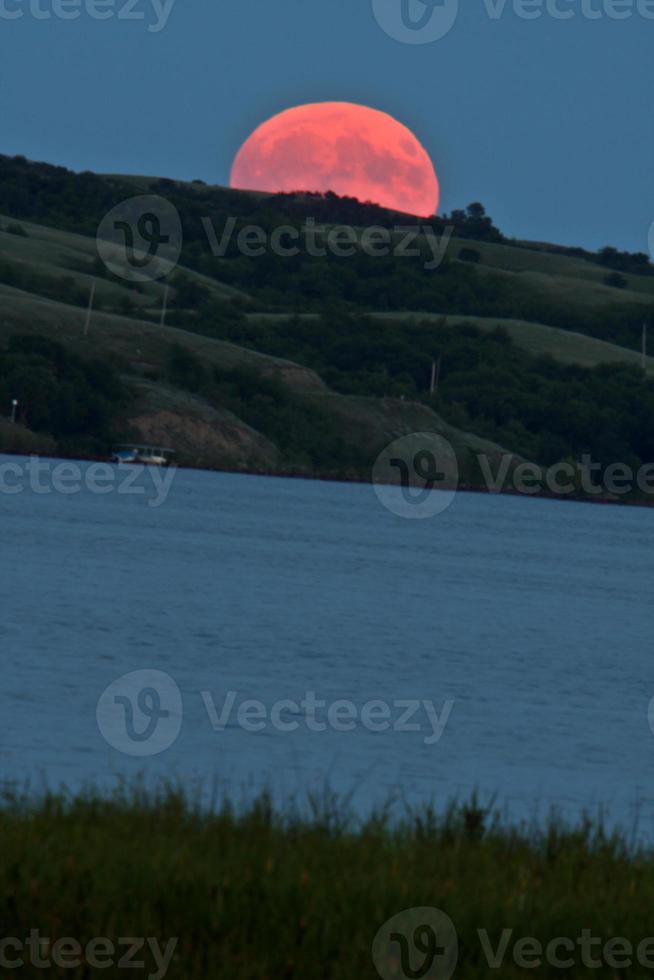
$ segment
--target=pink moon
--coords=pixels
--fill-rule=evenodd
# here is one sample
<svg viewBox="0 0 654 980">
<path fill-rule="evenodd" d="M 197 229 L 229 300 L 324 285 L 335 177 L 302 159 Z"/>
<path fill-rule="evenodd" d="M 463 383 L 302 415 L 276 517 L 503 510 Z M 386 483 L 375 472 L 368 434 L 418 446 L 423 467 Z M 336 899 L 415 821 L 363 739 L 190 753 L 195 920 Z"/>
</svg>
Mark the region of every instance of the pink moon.
<svg viewBox="0 0 654 980">
<path fill-rule="evenodd" d="M 326 102 L 298 106 L 275 115 L 257 128 L 241 147 L 234 161 L 229 185 L 236 189 L 276 192 L 332 192 L 420 217 L 429 217 L 436 213 L 439 201 L 439 182 L 431 159 L 415 135 L 405 126 L 386 113 L 360 105 L 341 102 Z"/>
</svg>

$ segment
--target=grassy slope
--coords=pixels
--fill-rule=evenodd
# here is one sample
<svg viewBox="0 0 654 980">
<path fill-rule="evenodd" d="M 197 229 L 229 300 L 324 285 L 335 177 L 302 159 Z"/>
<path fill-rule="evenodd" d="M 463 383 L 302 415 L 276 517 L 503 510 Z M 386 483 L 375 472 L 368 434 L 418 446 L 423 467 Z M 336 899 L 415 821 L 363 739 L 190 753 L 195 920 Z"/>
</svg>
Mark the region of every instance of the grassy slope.
<svg viewBox="0 0 654 980">
<path fill-rule="evenodd" d="M 625 290 L 619 290 L 605 285 L 603 279 L 612 271 L 585 259 L 539 250 L 535 247 L 524 248 L 508 244 L 482 243 L 453 239 L 452 246 L 456 255 L 461 247 L 472 247 L 481 254 L 480 268 L 486 267 L 509 274 L 518 275 L 524 281 L 535 284 L 544 284 L 546 276 L 552 289 L 566 289 L 571 285 L 566 281 L 572 279 L 579 294 L 579 302 L 594 305 L 617 302 L 652 302 L 654 298 L 654 277 L 623 274 L 628 284 Z"/>
<path fill-rule="evenodd" d="M 375 313 L 369 314 L 373 318 L 401 324 L 409 321 L 443 323 L 453 328 L 465 323 L 473 324 L 482 330 L 489 332 L 499 327 L 505 330 L 517 346 L 536 356 L 550 356 L 564 364 L 575 364 L 590 368 L 600 364 L 619 363 L 638 365 L 642 363 L 641 356 L 638 352 L 583 334 L 528 321 L 495 317 L 461 316 L 407 311 Z M 261 313 L 247 313 L 248 319 L 272 323 L 289 320 L 289 314 Z M 654 357 L 647 357 L 646 362 L 647 373 L 654 377 Z M 320 314 L 302 314 L 302 320 L 320 321 Z"/>
<path fill-rule="evenodd" d="M 615 306 L 641 305 L 645 308 L 654 302 L 654 277 L 622 274 L 628 285 L 623 290 L 608 286 L 603 282 L 611 270 L 582 258 L 531 248 L 521 248 L 516 245 L 481 242 L 453 237 L 449 242 L 447 255 L 456 260 L 462 248 L 472 248 L 480 254 L 480 262 L 474 266 L 481 272 L 506 277 L 522 289 L 526 289 L 534 297 L 553 302 L 563 309 L 584 311 Z M 433 254 L 425 244 L 422 235 L 417 240 L 422 246 L 426 258 L 433 259 Z M 404 233 L 399 233 L 394 239 L 399 242 Z M 323 225 L 325 231 L 333 226 Z"/>
<path fill-rule="evenodd" d="M 380 445 L 407 432 L 425 430 L 446 433 L 465 460 L 480 442 L 471 434 L 451 429 L 427 408 L 398 401 L 348 398 L 330 393 L 315 373 L 296 364 L 181 330 L 157 325 L 109 312 L 94 312 L 89 337 L 83 336 L 85 310 L 0 284 L 0 339 L 18 331 L 45 334 L 60 341 L 81 354 L 89 356 L 104 352 L 118 356 L 139 373 L 145 365 L 161 371 L 172 343 L 181 343 L 207 363 L 223 367 L 248 366 L 277 377 L 297 391 L 310 392 L 327 413 L 336 415 L 342 423 L 346 440 L 360 448 Z M 141 380 L 134 412 L 143 423 L 143 433 L 169 433 L 188 449 L 196 437 L 202 445 L 200 460 L 274 469 L 280 460 L 274 446 L 239 420 L 222 418 L 200 400 L 160 385 L 158 390 Z M 512 246 L 452 240 L 453 255 L 463 246 L 474 247 L 482 254 L 478 268 L 518 277 L 523 283 L 528 276 L 531 289 L 558 298 L 561 302 L 594 307 L 624 303 L 653 301 L 654 279 L 627 275 L 629 290 L 613 290 L 602 283 L 606 270 L 582 259 Z M 23 264 L 27 270 L 57 278 L 68 274 L 81 287 L 90 289 L 96 246 L 94 239 L 20 220 L 28 238 L 0 231 L 0 257 Z M 453 327 L 465 320 L 489 330 L 501 324 L 517 344 L 533 354 L 549 354 L 563 362 L 590 366 L 609 362 L 638 363 L 637 353 L 584 335 L 525 321 L 490 318 L 448 316 L 444 320 Z M 96 279 L 97 296 L 113 310 L 126 298 L 143 307 L 156 308 L 161 304 L 163 286 L 160 282 L 146 284 L 138 294 L 125 282 Z M 199 428 L 231 428 L 239 451 L 222 458 L 213 440 L 199 436 Z M 209 287 L 217 300 L 245 294 L 182 267 L 184 275 Z M 400 322 L 414 316 L 426 320 L 439 318 L 438 313 L 373 314 Z M 197 431 L 178 432 L 173 419 L 180 414 L 195 418 Z M 127 178 L 139 189 L 148 189 L 151 178 Z M 0 230 L 16 220 L 0 216 Z M 654 372 L 654 359 L 648 359 L 648 373 Z M 493 453 L 501 448 L 490 444 L 484 447 Z M 273 318 L 275 314 L 254 314 L 250 316 Z M 150 422 L 157 415 L 159 428 Z"/>
<path fill-rule="evenodd" d="M 548 246 L 527 242 L 499 244 L 452 238 L 448 253 L 455 258 L 462 247 L 473 248 L 481 255 L 478 269 L 510 276 L 527 286 L 536 294 L 551 300 L 560 298 L 562 305 L 580 308 L 594 308 L 635 303 L 650 304 L 654 301 L 654 277 L 641 276 L 625 273 L 627 288 L 619 290 L 605 285 L 603 280 L 612 271 L 586 259 L 550 251 Z M 121 183 L 131 183 L 139 193 L 147 193 L 160 178 L 131 175 L 127 177 L 120 175 Z M 224 187 L 199 185 L 184 181 L 173 181 L 175 185 L 185 191 L 203 195 L 214 189 L 224 191 Z M 256 198 L 264 198 L 270 196 L 264 192 L 240 192 Z M 403 215 L 397 212 L 397 224 L 402 226 Z M 332 226 L 322 225 L 326 230 Z"/>
<path fill-rule="evenodd" d="M 142 293 L 136 293 L 124 284 L 101 279 L 79 270 L 79 264 L 92 262 L 95 252 L 95 244 L 90 238 L 59 231 L 21 221 L 30 238 L 22 238 L 0 230 L 0 259 L 9 258 L 31 272 L 53 276 L 70 276 L 80 288 L 89 289 L 95 278 L 97 298 L 106 306 L 117 307 L 122 299 L 129 298 L 137 307 L 155 308 L 162 303 L 163 285 L 159 282 L 145 284 Z M 469 316 L 459 317 L 450 315 L 444 318 L 449 325 L 454 326 L 464 321 L 474 323 L 482 329 L 491 329 L 499 325 L 505 328 L 515 343 L 533 354 L 548 354 L 563 362 L 591 366 L 606 362 L 641 363 L 637 353 L 591 337 L 527 321 Z M 190 278 L 210 287 L 217 297 L 226 298 L 232 295 L 246 295 L 190 270 L 181 269 Z M 412 317 L 426 321 L 439 318 L 437 314 L 413 313 L 381 313 L 372 315 L 399 322 Z M 567 263 L 590 266 L 588 262 L 540 253 L 544 258 L 558 260 L 556 266 Z M 282 319 L 286 315 L 266 314 L 249 314 L 256 319 Z M 648 358 L 648 371 L 654 371 L 654 359 Z M 615 290 L 608 290 L 611 299 L 615 301 Z M 598 301 L 607 288 L 599 285 L 600 294 Z M 0 229 L 8 221 L 0 216 Z M 319 314 L 307 314 L 314 319 L 319 319 Z M 570 268 L 565 276 L 573 275 Z M 650 281 L 642 276 L 645 285 Z M 9 289 L 0 285 L 0 291 Z M 496 250 L 505 246 L 493 246 Z"/>
<path fill-rule="evenodd" d="M 401 401 L 351 398 L 330 392 L 315 372 L 294 363 L 172 327 L 164 327 L 114 314 L 94 312 L 88 336 L 84 336 L 85 310 L 39 297 L 0 284 L 0 341 L 17 332 L 50 336 L 82 356 L 96 357 L 104 352 L 118 357 L 138 371 L 145 365 L 160 371 L 164 367 L 171 343 L 181 344 L 206 363 L 225 368 L 247 366 L 278 379 L 295 390 L 309 396 L 327 415 L 336 416 L 343 428 L 344 438 L 366 460 L 373 448 L 377 453 L 391 440 L 414 431 L 434 431 L 446 436 L 460 455 L 462 475 L 470 474 L 470 455 L 482 445 L 495 458 L 503 449 L 445 424 L 430 408 Z M 164 443 L 177 450 L 184 461 L 205 465 L 266 470 L 286 468 L 284 462 L 269 441 L 229 413 L 219 413 L 201 400 L 166 386 L 138 381 L 137 400 L 129 415 L 145 440 Z M 226 437 L 222 441 L 215 438 L 216 429 Z M 351 472 L 353 478 L 366 474 Z"/>
<path fill-rule="evenodd" d="M 255 368 L 265 374 L 279 375 L 289 385 L 300 390 L 313 390 L 322 388 L 323 384 L 315 373 L 299 365 L 176 328 L 160 326 L 149 322 L 97 311 L 93 313 L 88 336 L 84 336 L 86 313 L 83 309 L 40 297 L 0 284 L 0 337 L 6 337 L 15 332 L 42 334 L 59 341 L 83 356 L 95 356 L 103 352 L 114 354 L 131 363 L 144 363 L 163 369 L 171 343 L 182 344 L 207 363 L 229 368 L 241 365 Z"/>
<path fill-rule="evenodd" d="M 69 276 L 82 288 L 90 290 L 91 282 L 96 279 L 96 297 L 110 305 L 117 306 L 122 299 L 130 299 L 136 306 L 149 307 L 160 307 L 164 289 L 163 282 L 143 283 L 140 293 L 133 290 L 128 282 L 112 281 L 94 276 L 92 265 L 97 256 L 96 240 L 88 237 L 43 226 L 26 221 L 13 219 L 0 215 L 0 260 L 4 259 L 19 263 L 27 270 L 54 277 Z M 228 299 L 234 297 L 248 298 L 245 293 L 179 265 L 176 270 L 192 280 L 207 287 L 217 299 Z M 12 224 L 20 224 L 27 234 L 27 238 L 9 233 L 5 229 Z M 170 299 L 174 300 L 175 293 L 173 288 Z M 88 267 L 88 272 L 83 270 L 84 265 Z"/>
<path fill-rule="evenodd" d="M 589 368 L 608 363 L 622 363 L 637 366 L 641 364 L 641 356 L 638 352 L 582 334 L 531 322 L 501 318 L 487 318 L 472 316 L 461 317 L 452 315 L 442 316 L 436 314 L 408 313 L 384 313 L 372 314 L 376 318 L 400 323 L 407 320 L 443 322 L 453 328 L 464 323 L 470 323 L 485 331 L 492 331 L 499 326 L 506 331 L 517 346 L 536 356 L 548 355 L 563 363 L 575 364 Z M 654 357 L 647 357 L 646 362 L 648 376 L 654 376 Z"/>
</svg>

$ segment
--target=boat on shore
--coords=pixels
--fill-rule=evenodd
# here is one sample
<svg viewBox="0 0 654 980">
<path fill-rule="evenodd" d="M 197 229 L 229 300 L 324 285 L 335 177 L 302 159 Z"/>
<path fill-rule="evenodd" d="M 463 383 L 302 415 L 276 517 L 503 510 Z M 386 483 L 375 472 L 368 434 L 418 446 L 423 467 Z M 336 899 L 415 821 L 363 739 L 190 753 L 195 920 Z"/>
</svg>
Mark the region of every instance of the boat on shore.
<svg viewBox="0 0 654 980">
<path fill-rule="evenodd" d="M 174 451 L 170 449 L 162 447 L 132 443 L 118 445 L 112 453 L 112 461 L 119 464 L 159 466 L 165 467 L 171 464 Z"/>
</svg>

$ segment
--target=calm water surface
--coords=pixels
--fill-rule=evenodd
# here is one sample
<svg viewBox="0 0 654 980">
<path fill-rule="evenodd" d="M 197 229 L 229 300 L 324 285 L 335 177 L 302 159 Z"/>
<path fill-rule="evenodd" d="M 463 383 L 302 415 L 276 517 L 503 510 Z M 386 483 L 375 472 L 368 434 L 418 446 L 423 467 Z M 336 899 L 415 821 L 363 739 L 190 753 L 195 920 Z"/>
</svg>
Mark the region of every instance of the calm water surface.
<svg viewBox="0 0 654 980">
<path fill-rule="evenodd" d="M 0 776 L 41 785 L 112 784 L 118 778 L 172 776 L 209 787 L 216 780 L 234 794 L 268 783 L 281 798 L 326 786 L 353 794 L 353 804 L 363 810 L 395 793 L 409 802 L 469 795 L 474 788 L 496 797 L 516 817 L 558 806 L 567 816 L 604 806 L 613 820 L 632 821 L 637 812 L 643 833 L 654 834 L 654 741 L 647 719 L 654 678 L 651 614 L 654 513 L 647 510 L 460 494 L 446 512 L 426 521 L 403 520 L 384 509 L 369 486 L 316 483 L 186 471 L 176 474 L 168 500 L 156 509 L 134 494 L 0 494 L 2 521 L 2 655 Z M 135 756 L 110 745 L 99 730 L 96 709 L 104 689 L 128 672 L 149 669 L 168 673 L 181 692 L 182 726 L 171 746 L 156 755 Z M 440 741 L 425 744 L 433 730 L 423 710 L 411 719 L 421 730 L 371 732 L 359 722 L 353 731 L 309 731 L 301 716 L 297 730 L 283 733 L 269 723 L 255 734 L 238 725 L 236 710 L 244 699 L 260 700 L 268 712 L 280 698 L 300 702 L 308 690 L 327 703 L 348 698 L 359 710 L 372 699 L 389 703 L 392 723 L 399 720 L 398 700 L 428 699 L 439 714 L 446 701 L 455 702 Z M 219 712 L 228 691 L 238 692 L 225 731 L 214 731 L 206 706 L 208 694 Z M 133 726 L 142 733 L 148 721 L 134 698 Z M 298 717 L 290 708 L 281 716 L 286 723 Z"/>
</svg>

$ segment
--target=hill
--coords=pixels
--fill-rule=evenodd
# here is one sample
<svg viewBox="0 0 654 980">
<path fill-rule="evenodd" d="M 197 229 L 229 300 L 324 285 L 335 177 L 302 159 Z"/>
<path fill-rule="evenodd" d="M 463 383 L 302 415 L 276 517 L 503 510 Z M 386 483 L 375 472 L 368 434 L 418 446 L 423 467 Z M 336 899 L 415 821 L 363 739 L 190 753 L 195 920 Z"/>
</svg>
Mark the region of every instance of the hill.
<svg viewBox="0 0 654 980">
<path fill-rule="evenodd" d="M 24 426 L 65 451 L 107 452 L 111 441 L 136 437 L 173 446 L 187 464 L 365 480 L 378 453 L 399 436 L 418 431 L 441 433 L 455 446 L 465 483 L 480 481 L 474 457 L 482 451 L 496 460 L 505 452 L 545 464 L 591 452 L 604 467 L 617 460 L 636 464 L 654 459 L 651 431 L 653 359 L 640 357 L 642 327 L 654 314 L 654 268 L 645 256 L 606 249 L 596 254 L 560 246 L 506 240 L 479 204 L 427 222 L 333 195 L 265 195 L 158 178 L 80 174 L 18 158 L 0 157 L 0 346 L 0 403 L 19 396 Z M 179 215 L 184 238 L 179 260 L 165 279 L 132 281 L 104 263 L 94 236 L 106 212 L 138 193 L 169 201 Z M 37 346 L 42 338 L 62 346 L 78 365 L 100 361 L 119 379 L 121 395 L 107 396 L 105 428 L 56 422 L 44 407 L 37 425 L 29 410 L 35 371 L 50 371 L 53 399 L 66 382 L 62 358 Z M 293 229 L 298 253 L 288 257 L 270 243 L 279 228 Z M 371 253 L 366 244 L 373 226 L 386 235 L 387 254 Z M 263 244 L 257 256 L 242 246 L 254 226 Z M 325 246 L 345 235 L 350 253 Z M 438 363 L 438 389 L 430 394 L 432 364 Z M 33 347 L 11 351 L 12 342 L 29 337 Z M 5 427 L 0 427 L 0 448 L 11 449 Z M 410 231 L 413 256 L 401 252 Z M 87 308 L 93 287 L 93 310 L 87 327 Z M 214 244 L 224 238 L 220 255 Z"/>
</svg>

